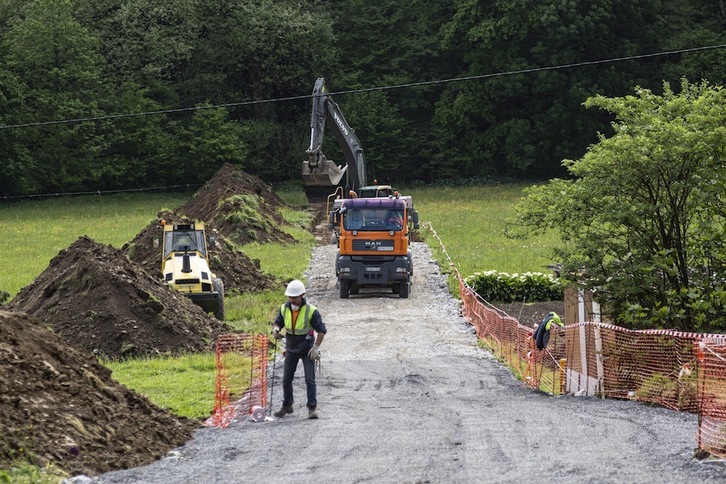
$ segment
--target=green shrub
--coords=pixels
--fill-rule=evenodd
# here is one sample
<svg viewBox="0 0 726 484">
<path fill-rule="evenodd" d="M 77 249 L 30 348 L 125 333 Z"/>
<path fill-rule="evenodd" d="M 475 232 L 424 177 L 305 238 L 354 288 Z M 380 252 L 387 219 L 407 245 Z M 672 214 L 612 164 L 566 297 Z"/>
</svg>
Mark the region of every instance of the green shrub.
<svg viewBox="0 0 726 484">
<path fill-rule="evenodd" d="M 650 377 L 646 378 L 635 392 L 637 399 L 648 402 L 656 402 L 663 399 L 674 401 L 678 394 L 678 382 L 673 379 L 659 373 L 653 373 Z"/>
<path fill-rule="evenodd" d="M 565 281 L 548 274 L 533 272 L 529 272 L 521 274 L 512 274 L 492 270 L 473 274 L 466 278 L 466 283 L 474 289 L 484 300 L 506 303 L 518 301 L 537 301 L 541 302 L 545 301 L 562 300 L 564 296 Z"/>
</svg>

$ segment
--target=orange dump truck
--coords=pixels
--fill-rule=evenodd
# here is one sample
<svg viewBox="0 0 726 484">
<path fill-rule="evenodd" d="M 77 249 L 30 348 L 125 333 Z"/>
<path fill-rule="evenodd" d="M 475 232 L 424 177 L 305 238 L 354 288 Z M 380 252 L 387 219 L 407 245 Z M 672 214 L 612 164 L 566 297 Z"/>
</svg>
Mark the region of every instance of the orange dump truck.
<svg viewBox="0 0 726 484">
<path fill-rule="evenodd" d="M 412 228 L 418 229 L 418 213 L 414 210 L 410 197 L 379 197 L 377 198 L 356 198 L 336 200 L 335 206 L 330 213 L 330 227 L 337 237 L 338 249 L 335 267 L 341 298 L 346 298 L 351 294 L 358 294 L 360 288 L 371 287 L 389 287 L 402 298 L 407 298 L 411 290 L 411 282 L 413 271 L 413 261 L 409 243 L 409 235 Z"/>
</svg>

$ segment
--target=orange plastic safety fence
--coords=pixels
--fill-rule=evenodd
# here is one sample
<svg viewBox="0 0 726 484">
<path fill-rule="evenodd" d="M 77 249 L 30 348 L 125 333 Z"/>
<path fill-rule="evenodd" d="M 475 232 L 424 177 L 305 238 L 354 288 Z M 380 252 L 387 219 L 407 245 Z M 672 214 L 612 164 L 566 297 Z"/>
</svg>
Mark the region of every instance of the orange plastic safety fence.
<svg viewBox="0 0 726 484">
<path fill-rule="evenodd" d="M 666 330 L 631 330 L 613 325 L 594 322 L 587 322 L 552 328 L 547 346 L 542 350 L 536 350 L 532 336 L 534 330 L 484 301 L 459 276 L 460 290 L 464 314 L 475 328 L 479 337 L 489 343 L 495 353 L 530 386 L 552 394 L 572 393 L 580 395 L 595 395 L 605 398 L 631 399 L 655 404 L 676 410 L 700 414 L 698 446 L 714 455 L 726 457 L 726 335 L 689 333 Z"/>
<path fill-rule="evenodd" d="M 212 426 L 226 427 L 239 415 L 250 415 L 253 408 L 257 406 L 265 408 L 267 404 L 267 374 L 269 339 L 266 334 L 225 334 L 219 336 L 216 341 L 216 366 L 217 370 L 215 390 L 215 405 L 211 416 L 206 423 Z"/>
<path fill-rule="evenodd" d="M 699 364 L 698 391 L 698 398 L 700 405 L 700 412 L 698 436 L 698 447 L 714 455 L 726 458 L 726 336 L 721 334 L 721 338 L 704 338 L 696 348 Z"/>
</svg>

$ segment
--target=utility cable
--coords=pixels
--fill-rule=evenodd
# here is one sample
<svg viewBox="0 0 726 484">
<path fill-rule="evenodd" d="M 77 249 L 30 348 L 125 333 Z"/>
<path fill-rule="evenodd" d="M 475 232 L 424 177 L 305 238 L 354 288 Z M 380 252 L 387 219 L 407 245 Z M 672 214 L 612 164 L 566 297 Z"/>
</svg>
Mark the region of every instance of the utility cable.
<svg viewBox="0 0 726 484">
<path fill-rule="evenodd" d="M 183 188 L 197 188 L 202 185 L 196 184 L 181 184 L 183 185 L 178 185 L 151 187 L 125 189 L 105 190 L 101 190 L 77 192 L 60 192 L 40 194 L 22 195 L 14 195 L 0 196 L 0 200 L 23 200 L 39 198 L 43 198 L 67 196 L 95 195 L 99 195 L 136 192 L 159 191 L 166 191 Z"/>
<path fill-rule="evenodd" d="M 597 60 L 522 69 L 510 71 L 426 81 L 348 90 L 335 92 L 328 92 L 323 95 L 329 96 L 341 96 L 351 94 L 396 90 L 401 89 L 461 82 L 532 73 L 567 69 L 665 56 L 726 48 L 726 44 L 715 45 L 681 49 L 654 53 L 634 55 Z M 7 129 L 35 127 L 65 124 L 72 124 L 156 115 L 180 113 L 222 108 L 229 108 L 310 99 L 322 94 L 301 95 L 249 101 L 235 102 L 211 105 L 129 113 L 49 121 L 7 125 L 0 125 L 0 130 Z"/>
</svg>

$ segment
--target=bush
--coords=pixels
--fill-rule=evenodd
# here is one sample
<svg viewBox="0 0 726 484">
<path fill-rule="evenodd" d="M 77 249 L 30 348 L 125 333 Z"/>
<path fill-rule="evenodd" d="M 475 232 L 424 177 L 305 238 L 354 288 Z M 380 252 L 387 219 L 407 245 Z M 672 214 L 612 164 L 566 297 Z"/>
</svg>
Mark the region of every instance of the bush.
<svg viewBox="0 0 726 484">
<path fill-rule="evenodd" d="M 562 300 L 564 296 L 565 281 L 548 274 L 533 272 L 529 272 L 522 274 L 510 274 L 493 270 L 472 274 L 464 280 L 482 297 L 486 300 L 507 303 L 518 301 L 539 302 Z"/>
<path fill-rule="evenodd" d="M 643 381 L 639 388 L 635 391 L 635 395 L 639 400 L 656 403 L 662 400 L 675 401 L 678 394 L 678 382 L 666 376 L 659 373 L 654 373 Z"/>
</svg>

